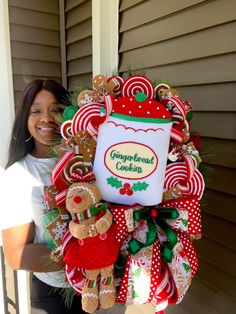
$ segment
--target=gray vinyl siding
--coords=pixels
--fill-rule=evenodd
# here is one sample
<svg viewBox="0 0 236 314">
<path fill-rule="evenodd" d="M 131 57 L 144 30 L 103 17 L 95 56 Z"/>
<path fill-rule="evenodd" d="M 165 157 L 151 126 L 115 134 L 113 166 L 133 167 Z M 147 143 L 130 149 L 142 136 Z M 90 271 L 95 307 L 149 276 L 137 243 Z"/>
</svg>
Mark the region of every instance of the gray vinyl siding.
<svg viewBox="0 0 236 314">
<path fill-rule="evenodd" d="M 73 91 L 76 90 L 77 86 L 82 85 L 86 86 L 91 83 L 92 73 L 92 0 L 67 0 L 65 3 L 65 13 L 66 35 L 66 49 L 67 71 L 67 82 L 69 90 Z"/>
<path fill-rule="evenodd" d="M 17 100 L 20 93 L 27 84 L 32 80 L 39 78 L 47 78 L 54 79 L 61 83 L 60 33 L 58 0 L 19 0 L 8 0 L 9 10 L 9 15 L 10 39 L 12 62 L 12 68 L 13 82 L 15 105 L 17 105 Z M 5 299 L 5 307 L 8 313 L 15 314 L 19 313 L 18 305 L 17 284 L 16 272 L 10 269 L 6 261 L 2 270 L 5 281 L 4 293 Z"/>
<path fill-rule="evenodd" d="M 204 163 L 206 174 L 206 195 L 202 202 L 203 238 L 195 243 L 199 258 L 199 271 L 182 303 L 175 308 L 170 307 L 166 313 L 194 314 L 205 313 L 234 313 L 236 304 L 236 253 L 236 247 L 234 239 L 236 232 L 236 106 L 236 0 L 211 0 L 207 1 L 191 0 L 172 1 L 168 0 L 148 0 L 144 1 L 134 0 L 120 0 L 119 58 L 119 70 L 121 74 L 125 74 L 129 68 L 136 72 L 143 72 L 153 79 L 169 83 L 179 91 L 182 97 L 190 100 L 194 109 L 192 124 L 192 131 L 196 131 L 201 135 L 204 157 Z"/>
<path fill-rule="evenodd" d="M 11 43 L 12 64 L 14 92 L 16 101 L 20 93 L 27 83 L 34 79 L 41 78 L 50 78 L 61 82 L 61 69 L 60 46 L 60 34 L 59 15 L 58 0 L 39 0 L 41 1 L 33 0 L 9 0 L 10 39 Z"/>
</svg>

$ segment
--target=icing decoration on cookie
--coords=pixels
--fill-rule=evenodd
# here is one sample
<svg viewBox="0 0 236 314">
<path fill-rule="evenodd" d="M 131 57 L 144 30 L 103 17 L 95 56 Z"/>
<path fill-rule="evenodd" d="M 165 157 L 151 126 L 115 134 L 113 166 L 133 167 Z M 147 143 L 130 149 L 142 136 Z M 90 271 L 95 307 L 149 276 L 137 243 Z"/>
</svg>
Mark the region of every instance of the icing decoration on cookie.
<svg viewBox="0 0 236 314">
<path fill-rule="evenodd" d="M 64 137 L 61 141 L 61 143 L 57 145 L 53 148 L 54 152 L 60 156 L 61 158 L 65 153 L 69 152 L 73 152 L 74 146 L 74 144 L 72 138 L 70 138 L 67 140 L 65 140 Z"/>
<path fill-rule="evenodd" d="M 81 92 L 80 93 L 77 98 L 77 103 L 79 107 L 81 107 L 87 104 L 94 102 L 96 102 L 96 98 L 95 95 L 92 90 L 89 90 L 87 89 Z"/>
<path fill-rule="evenodd" d="M 182 197 L 183 195 L 180 189 L 176 187 L 171 187 L 169 190 L 165 191 L 164 190 L 163 197 L 163 201 L 165 201 L 178 198 Z"/>
<path fill-rule="evenodd" d="M 88 133 L 84 131 L 79 131 L 75 136 L 74 138 L 77 145 L 77 154 L 82 154 L 84 163 L 85 162 L 90 162 L 94 157 L 95 153 L 96 141 L 91 137 L 90 137 Z"/>
<path fill-rule="evenodd" d="M 107 82 L 107 78 L 103 75 L 99 74 L 100 75 L 95 76 L 92 81 L 93 88 L 97 90 L 104 90 L 106 86 Z"/>
</svg>

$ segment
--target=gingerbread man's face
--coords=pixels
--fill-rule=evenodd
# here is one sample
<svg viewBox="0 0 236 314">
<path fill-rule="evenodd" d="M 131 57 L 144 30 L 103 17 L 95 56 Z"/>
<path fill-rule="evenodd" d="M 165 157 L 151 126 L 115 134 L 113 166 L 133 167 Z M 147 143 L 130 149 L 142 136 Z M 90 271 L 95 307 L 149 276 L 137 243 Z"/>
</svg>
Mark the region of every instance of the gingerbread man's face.
<svg viewBox="0 0 236 314">
<path fill-rule="evenodd" d="M 107 83 L 107 80 L 105 76 L 101 75 L 98 75 L 94 77 L 92 82 L 93 86 L 93 88 L 97 90 L 102 89 L 104 89 Z"/>
<path fill-rule="evenodd" d="M 74 183 L 76 184 L 72 184 L 67 193 L 66 202 L 66 207 L 69 212 L 74 213 L 80 213 L 88 209 L 101 200 L 101 197 L 99 192 L 95 184 L 91 183 Z"/>
</svg>

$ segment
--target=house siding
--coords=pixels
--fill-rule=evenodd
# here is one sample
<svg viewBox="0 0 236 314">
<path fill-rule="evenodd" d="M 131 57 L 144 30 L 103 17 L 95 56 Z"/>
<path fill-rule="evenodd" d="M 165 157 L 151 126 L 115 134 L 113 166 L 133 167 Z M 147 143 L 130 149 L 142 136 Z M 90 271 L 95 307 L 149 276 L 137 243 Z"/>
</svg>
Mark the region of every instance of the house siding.
<svg viewBox="0 0 236 314">
<path fill-rule="evenodd" d="M 65 4 L 65 13 L 66 35 L 66 50 L 67 72 L 67 81 L 68 87 L 70 91 L 75 91 L 78 86 L 81 85 L 86 86 L 91 84 L 92 72 L 92 0 L 67 0 Z"/>
<path fill-rule="evenodd" d="M 49 1 L 45 0 L 37 1 L 24 0 L 20 1 L 14 0 L 9 0 L 9 9 L 10 31 L 11 48 L 12 62 L 13 80 L 15 104 L 20 93 L 27 83 L 34 79 L 41 78 L 47 78 L 54 79 L 61 82 L 61 69 L 60 46 L 60 34 L 59 13 L 58 0 L 53 0 Z"/>
<path fill-rule="evenodd" d="M 191 100 L 194 110 L 191 130 L 200 133 L 202 143 L 206 185 L 206 194 L 202 202 L 203 238 L 195 243 L 199 258 L 199 270 L 186 296 L 180 305 L 168 308 L 167 313 L 234 313 L 236 304 L 236 285 L 235 274 L 236 256 L 235 252 L 236 248 L 233 238 L 236 233 L 236 180 L 236 107 L 235 103 L 236 91 L 236 2 L 232 0 L 199 1 L 195 0 L 185 1 L 157 1 L 153 0 L 145 1 L 133 1 L 121 0 L 120 5 L 119 54 L 119 72 L 125 75 L 130 68 L 133 72 L 144 73 L 154 80 L 165 81 L 175 87 L 180 93 L 182 97 Z"/>
<path fill-rule="evenodd" d="M 8 0 L 9 15 L 10 39 L 13 83 L 15 106 L 17 106 L 17 100 L 20 93 L 27 84 L 32 80 L 39 78 L 47 78 L 54 79 L 61 83 L 60 35 L 59 14 L 58 0 L 42 0 L 38 1 L 22 0 Z M 5 280 L 3 290 L 5 301 L 4 307 L 7 313 L 14 314 L 19 313 L 18 303 L 17 276 L 15 271 L 13 271 L 5 261 L 2 266 L 2 275 Z M 2 258 L 3 260 L 2 247 L 1 249 Z"/>
</svg>

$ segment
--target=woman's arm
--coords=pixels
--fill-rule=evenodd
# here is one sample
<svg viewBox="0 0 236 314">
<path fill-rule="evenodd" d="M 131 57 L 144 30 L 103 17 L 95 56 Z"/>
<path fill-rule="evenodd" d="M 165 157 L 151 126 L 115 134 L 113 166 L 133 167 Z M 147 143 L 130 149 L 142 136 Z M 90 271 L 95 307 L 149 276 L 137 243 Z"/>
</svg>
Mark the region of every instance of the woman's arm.
<svg viewBox="0 0 236 314">
<path fill-rule="evenodd" d="M 18 270 L 22 269 L 28 271 L 43 272 L 54 271 L 58 270 L 63 267 L 62 263 L 56 263 L 50 259 L 50 250 L 48 249 L 46 244 L 41 244 L 33 243 L 34 239 L 34 223 L 28 223 L 26 224 L 20 225 L 12 228 L 6 229 L 2 231 L 2 236 L 3 248 L 5 256 L 9 264 L 13 269 Z"/>
</svg>

